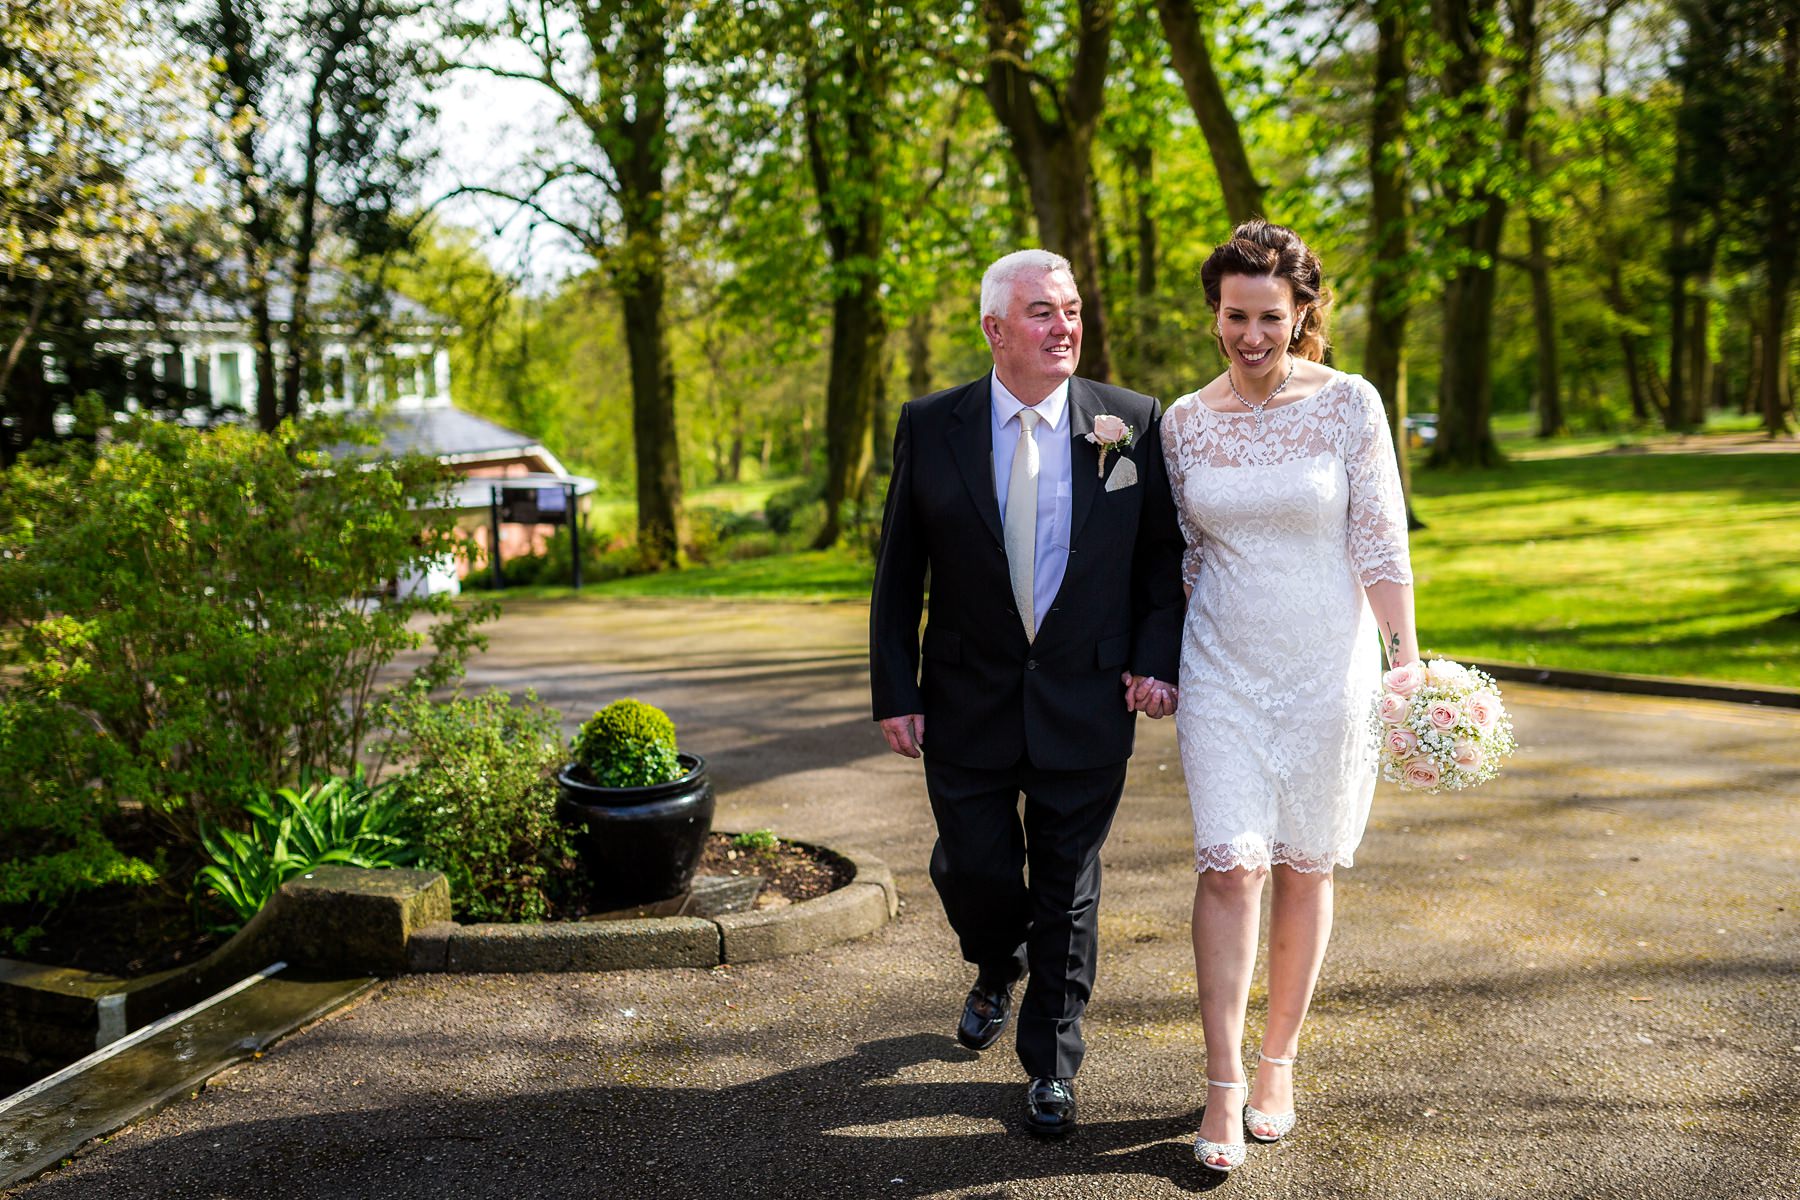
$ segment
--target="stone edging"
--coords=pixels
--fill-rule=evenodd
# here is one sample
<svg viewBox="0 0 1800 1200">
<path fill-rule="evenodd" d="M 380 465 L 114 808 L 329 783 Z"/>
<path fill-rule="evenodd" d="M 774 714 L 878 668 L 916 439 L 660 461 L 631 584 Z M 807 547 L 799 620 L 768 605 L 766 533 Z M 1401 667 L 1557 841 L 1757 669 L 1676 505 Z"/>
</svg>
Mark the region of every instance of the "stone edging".
<svg viewBox="0 0 1800 1200">
<path fill-rule="evenodd" d="M 1693 679 L 1563 669 L 1494 661 L 1469 660 L 1468 664 L 1487 672 L 1498 680 L 1529 683 L 1553 687 L 1675 698 L 1710 700 L 1771 707 L 1800 708 L 1800 689 L 1707 682 Z"/>
<path fill-rule="evenodd" d="M 670 917 L 633 920 L 528 924 L 459 924 L 443 920 L 413 931 L 407 942 L 408 969 L 414 972 L 485 973 L 592 971 L 664 967 L 706 967 L 761 960 L 808 951 L 874 933 L 898 914 L 898 900 L 891 872 L 883 861 L 865 853 L 825 847 L 851 863 L 855 871 L 850 883 L 825 895 L 783 907 L 710 917 Z"/>
</svg>

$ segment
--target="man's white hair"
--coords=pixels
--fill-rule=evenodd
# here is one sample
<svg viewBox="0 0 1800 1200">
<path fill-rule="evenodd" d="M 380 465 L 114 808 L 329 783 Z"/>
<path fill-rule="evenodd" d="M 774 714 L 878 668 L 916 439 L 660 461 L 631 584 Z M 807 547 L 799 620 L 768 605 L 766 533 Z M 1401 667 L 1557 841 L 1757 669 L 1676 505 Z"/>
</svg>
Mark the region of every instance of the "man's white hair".
<svg viewBox="0 0 1800 1200">
<path fill-rule="evenodd" d="M 982 279 L 980 314 L 983 318 L 990 315 L 1004 319 L 1008 314 L 1013 283 L 1023 275 L 1061 271 L 1074 276 L 1070 262 L 1062 256 L 1043 249 L 1025 249 L 1005 255 L 988 267 Z"/>
</svg>

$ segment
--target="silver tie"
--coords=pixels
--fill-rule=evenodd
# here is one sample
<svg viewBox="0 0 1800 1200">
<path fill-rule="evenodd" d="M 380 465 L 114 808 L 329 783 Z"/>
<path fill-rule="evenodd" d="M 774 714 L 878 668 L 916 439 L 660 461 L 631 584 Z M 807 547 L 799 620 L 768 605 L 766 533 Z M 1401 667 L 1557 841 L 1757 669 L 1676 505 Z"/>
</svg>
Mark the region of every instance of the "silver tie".
<svg viewBox="0 0 1800 1200">
<path fill-rule="evenodd" d="M 1035 553 L 1040 455 L 1034 436 L 1034 430 L 1042 415 L 1028 407 L 1020 410 L 1021 429 L 1013 457 L 1007 495 L 1007 507 L 1003 525 L 1004 547 L 1008 559 L 1010 580 L 1016 604 L 1028 642 L 1035 637 L 1036 624 L 1034 610 Z"/>
</svg>

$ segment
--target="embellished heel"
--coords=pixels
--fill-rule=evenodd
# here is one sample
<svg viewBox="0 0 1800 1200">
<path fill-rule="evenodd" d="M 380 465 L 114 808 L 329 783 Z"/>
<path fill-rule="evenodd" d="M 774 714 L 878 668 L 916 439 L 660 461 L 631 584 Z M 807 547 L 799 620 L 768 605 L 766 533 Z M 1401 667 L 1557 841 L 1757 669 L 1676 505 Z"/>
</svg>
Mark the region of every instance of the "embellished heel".
<svg viewBox="0 0 1800 1200">
<path fill-rule="evenodd" d="M 1207 1140 L 1203 1137 L 1197 1137 L 1194 1150 L 1196 1161 L 1208 1170 L 1227 1175 L 1245 1162 L 1246 1146 L 1242 1143 L 1220 1143 Z M 1241 1082 L 1226 1082 L 1208 1079 L 1207 1086 L 1226 1090 L 1239 1089 L 1248 1094 L 1248 1084 Z M 1208 1160 L 1215 1157 L 1223 1159 L 1222 1164 Z"/>
<path fill-rule="evenodd" d="M 1294 1110 L 1279 1114 L 1266 1113 L 1247 1103 L 1243 1111 L 1243 1120 L 1247 1137 L 1259 1143 L 1270 1144 L 1277 1142 L 1294 1128 L 1298 1113 Z M 1273 1065 L 1290 1067 L 1295 1063 L 1295 1058 L 1276 1058 L 1259 1050 L 1258 1058 Z M 1259 1127 L 1270 1132 L 1259 1132 Z"/>
</svg>

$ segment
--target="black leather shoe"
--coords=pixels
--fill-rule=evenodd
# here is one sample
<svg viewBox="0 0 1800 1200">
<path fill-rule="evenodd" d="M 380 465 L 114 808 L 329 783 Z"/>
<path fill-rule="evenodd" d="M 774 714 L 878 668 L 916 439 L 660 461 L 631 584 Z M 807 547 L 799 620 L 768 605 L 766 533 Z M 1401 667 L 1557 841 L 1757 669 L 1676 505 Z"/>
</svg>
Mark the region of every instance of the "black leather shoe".
<svg viewBox="0 0 1800 1200">
<path fill-rule="evenodd" d="M 1077 1108 L 1072 1079 L 1045 1077 L 1036 1077 L 1029 1083 L 1026 1100 L 1026 1127 L 1033 1134 L 1049 1137 L 1064 1137 L 1076 1126 Z"/>
<path fill-rule="evenodd" d="M 989 985 L 978 980 L 967 997 L 962 1015 L 956 1030 L 957 1040 L 966 1047 L 979 1052 L 993 1045 L 1005 1027 L 1011 1008 L 1011 985 Z"/>
</svg>

